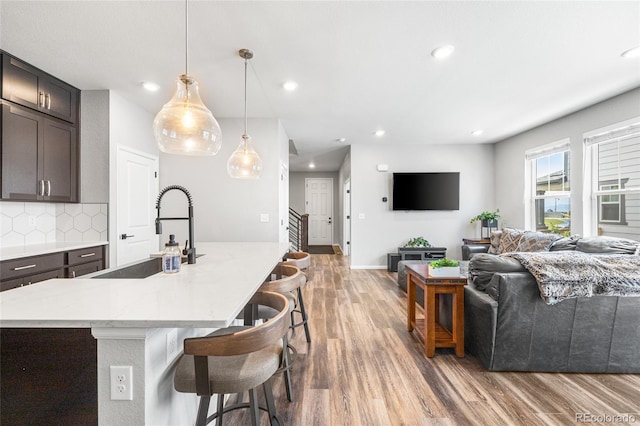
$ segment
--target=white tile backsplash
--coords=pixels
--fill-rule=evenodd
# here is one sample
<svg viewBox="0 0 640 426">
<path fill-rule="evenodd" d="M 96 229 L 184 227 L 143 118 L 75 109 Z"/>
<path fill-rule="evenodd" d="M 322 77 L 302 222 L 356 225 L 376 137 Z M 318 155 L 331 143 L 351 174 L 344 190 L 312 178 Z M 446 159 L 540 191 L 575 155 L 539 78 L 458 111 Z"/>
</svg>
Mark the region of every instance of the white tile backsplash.
<svg viewBox="0 0 640 426">
<path fill-rule="evenodd" d="M 108 241 L 107 222 L 108 204 L 68 204 L 46 203 L 25 203 L 1 201 L 0 206 L 0 247 L 21 246 L 27 244 L 37 244 L 58 241 Z"/>
</svg>

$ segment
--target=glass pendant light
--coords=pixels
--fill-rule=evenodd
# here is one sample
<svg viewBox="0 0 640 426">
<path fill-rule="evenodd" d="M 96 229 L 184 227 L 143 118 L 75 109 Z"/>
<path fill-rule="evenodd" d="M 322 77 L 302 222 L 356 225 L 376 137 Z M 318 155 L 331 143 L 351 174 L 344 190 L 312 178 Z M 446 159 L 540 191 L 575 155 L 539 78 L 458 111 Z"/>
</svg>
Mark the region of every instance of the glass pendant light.
<svg viewBox="0 0 640 426">
<path fill-rule="evenodd" d="M 215 155 L 221 148 L 221 128 L 212 114 L 203 103 L 199 95 L 197 82 L 188 73 L 188 0 L 185 0 L 185 74 L 180 75 L 177 81 L 177 91 L 171 100 L 166 104 L 156 116 L 153 123 L 154 136 L 161 151 L 169 154 L 192 155 Z"/>
<path fill-rule="evenodd" d="M 242 140 L 227 162 L 227 169 L 228 173 L 232 178 L 247 179 L 258 179 L 262 171 L 262 160 L 249 143 L 250 137 L 247 133 L 247 61 L 253 57 L 253 53 L 247 49 L 240 49 L 239 56 L 245 59 L 245 72 L 244 89 L 245 93 L 244 102 L 244 133 L 242 136 Z"/>
</svg>

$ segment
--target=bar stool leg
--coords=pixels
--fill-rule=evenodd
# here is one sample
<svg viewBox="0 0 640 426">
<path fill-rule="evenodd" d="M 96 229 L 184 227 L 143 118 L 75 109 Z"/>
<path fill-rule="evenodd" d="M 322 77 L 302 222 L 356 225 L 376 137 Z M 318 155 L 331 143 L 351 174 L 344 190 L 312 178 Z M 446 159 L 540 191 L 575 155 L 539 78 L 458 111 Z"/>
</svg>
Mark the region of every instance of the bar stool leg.
<svg viewBox="0 0 640 426">
<path fill-rule="evenodd" d="M 222 425 L 222 421 L 224 409 L 224 394 L 218 394 L 217 397 L 218 397 L 217 404 L 217 413 L 216 424 L 217 426 L 221 426 Z"/>
<path fill-rule="evenodd" d="M 209 406 L 211 396 L 205 395 L 200 397 L 199 406 L 196 421 L 196 426 L 205 426 L 207 422 L 207 417 Z"/>
<path fill-rule="evenodd" d="M 291 361 L 289 352 L 288 339 L 286 335 L 283 338 L 283 351 L 282 366 L 285 384 L 286 395 L 289 402 L 293 402 L 293 397 L 290 372 L 291 366 Z"/>
<path fill-rule="evenodd" d="M 260 424 L 259 415 L 259 402 L 257 394 L 256 388 L 252 388 L 249 392 L 251 422 L 252 426 L 257 426 Z"/>
<path fill-rule="evenodd" d="M 301 288 L 299 286 L 297 290 L 298 292 L 298 301 L 300 305 L 300 311 L 304 325 L 304 326 L 306 337 L 307 342 L 310 343 L 311 341 L 310 333 L 309 329 L 308 320 L 304 304 Z"/>
<path fill-rule="evenodd" d="M 263 383 L 263 387 L 267 408 L 269 415 L 270 424 L 273 424 L 274 419 L 276 419 L 277 414 L 273 395 L 271 382 L 272 378 Z"/>
</svg>

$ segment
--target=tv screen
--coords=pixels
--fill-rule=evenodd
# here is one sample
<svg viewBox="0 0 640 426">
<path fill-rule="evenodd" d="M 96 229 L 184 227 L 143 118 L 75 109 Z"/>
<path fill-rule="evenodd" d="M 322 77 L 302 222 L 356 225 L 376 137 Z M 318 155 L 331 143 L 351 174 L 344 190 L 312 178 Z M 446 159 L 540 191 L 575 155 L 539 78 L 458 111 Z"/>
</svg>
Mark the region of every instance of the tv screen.
<svg viewBox="0 0 640 426">
<path fill-rule="evenodd" d="M 393 173 L 393 210 L 459 210 L 459 172 L 443 172 L 439 173 Z"/>
</svg>

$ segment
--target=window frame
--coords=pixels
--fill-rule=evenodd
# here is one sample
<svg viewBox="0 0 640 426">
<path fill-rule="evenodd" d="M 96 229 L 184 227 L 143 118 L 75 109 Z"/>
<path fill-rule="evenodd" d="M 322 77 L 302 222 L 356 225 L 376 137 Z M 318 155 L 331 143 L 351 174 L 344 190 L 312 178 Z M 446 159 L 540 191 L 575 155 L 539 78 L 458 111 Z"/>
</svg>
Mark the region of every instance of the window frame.
<svg viewBox="0 0 640 426">
<path fill-rule="evenodd" d="M 539 200 L 543 200 L 558 198 L 568 198 L 571 207 L 571 190 L 572 186 L 571 177 L 571 149 L 570 138 L 565 138 L 547 144 L 530 149 L 525 152 L 525 191 L 524 195 L 525 205 L 525 225 L 526 229 L 538 231 L 549 232 L 547 227 L 542 228 L 538 227 L 537 219 L 539 215 L 537 203 Z M 570 190 L 554 191 L 547 191 L 544 195 L 537 194 L 537 189 L 536 162 L 541 158 L 565 152 L 569 155 L 566 163 L 567 169 L 563 170 Z"/>
<path fill-rule="evenodd" d="M 618 178 L 599 180 L 599 153 L 598 148 L 601 144 L 627 140 L 627 139 L 640 137 L 640 116 L 632 119 L 610 125 L 584 134 L 583 193 L 583 236 L 593 236 L 602 234 L 601 226 L 629 226 L 626 214 L 626 196 L 640 194 L 640 185 L 628 187 L 629 177 L 621 177 L 618 165 Z M 619 212 L 619 221 L 602 220 L 602 204 L 601 197 L 605 196 L 618 196 Z M 616 189 L 602 189 L 607 186 L 620 186 Z"/>
</svg>

